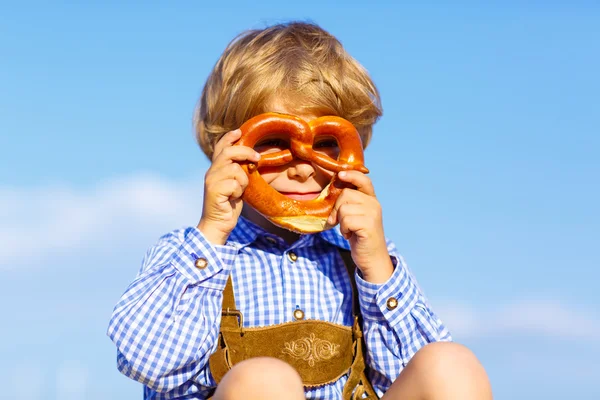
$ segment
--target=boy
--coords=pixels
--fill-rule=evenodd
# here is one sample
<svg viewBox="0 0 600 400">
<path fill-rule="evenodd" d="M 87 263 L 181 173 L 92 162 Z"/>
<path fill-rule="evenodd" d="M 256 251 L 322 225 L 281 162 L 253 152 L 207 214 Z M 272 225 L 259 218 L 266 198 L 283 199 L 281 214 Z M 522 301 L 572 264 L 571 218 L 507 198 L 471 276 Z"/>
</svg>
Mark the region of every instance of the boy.
<svg viewBox="0 0 600 400">
<path fill-rule="evenodd" d="M 275 138 L 261 142 L 254 149 L 235 145 L 241 134 L 239 128 L 247 119 L 265 112 L 287 113 L 308 120 L 325 115 L 337 115 L 350 121 L 359 131 L 365 148 L 371 136 L 372 126 L 381 114 L 378 92 L 365 70 L 349 55 L 335 38 L 317 26 L 304 23 L 288 23 L 242 34 L 227 47 L 205 84 L 195 120 L 198 142 L 212 163 L 205 177 L 203 210 L 198 226 L 170 232 L 146 253 L 141 271 L 116 306 L 107 332 L 118 348 L 118 367 L 121 372 L 145 385 L 145 399 L 310 399 L 375 398 L 394 399 L 491 399 L 488 378 L 477 360 L 467 349 L 451 342 L 450 334 L 429 306 L 394 245 L 384 238 L 381 210 L 370 178 L 356 170 L 337 174 L 355 189 L 343 189 L 327 222 L 333 228 L 320 233 L 299 235 L 275 226 L 240 200 L 249 180 L 238 163 L 258 161 L 261 155 L 287 148 L 285 140 Z M 304 321 L 324 321 L 323 335 L 293 336 L 283 351 L 298 359 L 294 367 L 277 358 L 256 356 L 231 366 L 232 356 L 244 346 L 224 344 L 224 325 L 230 321 L 232 305 L 234 325 L 239 324 L 239 338 L 244 338 L 244 330 L 274 328 Z M 272 188 L 298 201 L 316 198 L 334 174 L 304 160 L 295 159 L 285 166 L 264 168 L 260 174 Z M 317 384 L 307 385 L 305 377 L 325 374 L 325 360 L 334 355 L 351 357 L 353 372 Z M 352 347 L 342 347 L 323 338 L 339 327 L 352 328 Z M 316 149 L 334 157 L 339 147 L 334 140 L 315 144 Z M 356 288 L 355 305 L 359 303 L 361 324 L 353 324 L 353 284 Z M 362 375 L 360 364 L 364 359 L 367 373 Z"/>
</svg>

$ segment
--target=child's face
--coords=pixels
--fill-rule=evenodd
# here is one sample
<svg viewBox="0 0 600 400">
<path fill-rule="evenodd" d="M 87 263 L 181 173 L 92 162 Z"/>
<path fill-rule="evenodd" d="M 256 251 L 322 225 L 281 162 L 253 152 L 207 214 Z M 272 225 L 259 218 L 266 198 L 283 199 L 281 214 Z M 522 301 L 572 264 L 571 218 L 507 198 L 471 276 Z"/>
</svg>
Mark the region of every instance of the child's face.
<svg viewBox="0 0 600 400">
<path fill-rule="evenodd" d="M 260 172 L 264 180 L 274 189 L 288 197 L 298 200 L 311 200 L 319 196 L 321 192 L 331 180 L 333 173 L 307 161 L 300 159 L 296 159 L 285 165 L 277 167 L 268 167 L 260 168 Z M 275 138 L 261 141 L 253 148 L 261 154 L 279 151 L 289 147 L 289 141 L 282 138 Z M 336 140 L 324 137 L 313 144 L 314 150 L 328 155 L 336 160 L 340 151 Z M 268 111 L 293 115 L 303 118 L 307 122 L 318 117 L 317 115 L 301 114 L 276 101 Z"/>
</svg>

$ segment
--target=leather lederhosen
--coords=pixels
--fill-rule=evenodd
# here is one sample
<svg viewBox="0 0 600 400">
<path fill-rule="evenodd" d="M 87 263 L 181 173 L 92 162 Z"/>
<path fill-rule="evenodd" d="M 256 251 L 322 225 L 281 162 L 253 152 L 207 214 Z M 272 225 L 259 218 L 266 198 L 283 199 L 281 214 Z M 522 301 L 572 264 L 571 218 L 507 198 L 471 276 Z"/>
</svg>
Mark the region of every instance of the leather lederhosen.
<svg viewBox="0 0 600 400">
<path fill-rule="evenodd" d="M 352 327 L 316 320 L 299 320 L 266 327 L 244 328 L 243 323 L 243 315 L 236 307 L 231 277 L 228 278 L 223 295 L 222 316 L 217 349 L 209 358 L 210 371 L 218 384 L 226 373 L 235 365 L 241 361 L 255 357 L 274 357 L 286 362 L 296 369 L 300 375 L 304 386 L 308 388 L 318 387 L 335 382 L 348 373 L 348 379 L 343 388 L 343 400 L 378 398 L 366 376 L 365 370 L 364 343 L 361 327 L 362 323 L 354 275 L 355 266 L 349 251 L 339 250 L 347 269 L 353 289 L 353 305 L 354 323 Z"/>
</svg>

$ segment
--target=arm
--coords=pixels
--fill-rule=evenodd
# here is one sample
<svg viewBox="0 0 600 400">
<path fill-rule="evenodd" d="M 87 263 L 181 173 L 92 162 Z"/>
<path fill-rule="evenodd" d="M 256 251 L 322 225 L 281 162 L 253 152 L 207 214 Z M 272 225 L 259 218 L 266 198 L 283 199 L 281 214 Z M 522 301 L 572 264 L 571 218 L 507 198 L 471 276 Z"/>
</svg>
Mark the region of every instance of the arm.
<svg viewBox="0 0 600 400">
<path fill-rule="evenodd" d="M 125 375 L 140 382 L 156 391 L 165 392 L 180 387 L 204 369 L 215 344 L 219 329 L 222 293 L 234 259 L 233 249 L 223 246 L 212 246 L 196 228 L 190 228 L 164 236 L 146 255 L 142 269 L 137 277 L 127 289 L 116 306 L 109 324 L 108 335 L 118 348 L 118 368 Z M 206 267 L 201 270 L 194 265 L 199 257 L 207 260 Z M 200 385 L 210 385 L 205 375 L 199 375 L 197 381 Z"/>
<path fill-rule="evenodd" d="M 429 307 L 414 278 L 393 244 L 387 242 L 384 235 L 381 205 L 377 200 L 372 182 L 366 175 L 357 171 L 347 171 L 338 173 L 339 179 L 353 185 L 357 189 L 344 189 L 338 198 L 330 216 L 328 223 L 332 224 L 339 223 L 341 232 L 349 243 L 353 259 L 357 267 L 356 279 L 363 318 L 363 326 L 367 351 L 367 362 L 370 367 L 371 381 L 381 396 L 396 378 L 416 352 L 427 343 L 444 340 L 451 340 L 449 333 Z"/>
<path fill-rule="evenodd" d="M 251 148 L 232 145 L 240 138 L 240 130 L 235 130 L 224 135 L 216 145 L 211 166 L 205 174 L 203 212 L 197 228 L 190 228 L 175 235 L 168 235 L 149 251 L 144 261 L 142 269 L 136 280 L 131 284 L 115 308 L 108 331 L 109 336 L 118 347 L 118 367 L 121 372 L 156 391 L 164 392 L 173 390 L 176 396 L 187 394 L 198 389 L 194 383 L 205 386 L 214 384 L 209 381 L 210 375 L 205 367 L 216 343 L 221 317 L 222 293 L 233 263 L 235 250 L 223 245 L 236 224 L 241 211 L 241 196 L 248 183 L 247 177 L 237 161 L 258 160 L 261 156 Z M 197 266 L 196 261 L 201 258 L 203 262 Z"/>
<path fill-rule="evenodd" d="M 388 251 L 395 267 L 392 276 L 382 284 L 374 284 L 367 281 L 357 272 L 356 279 L 363 319 L 363 327 L 367 351 L 367 362 L 370 367 L 370 380 L 380 395 L 385 392 L 419 349 L 431 342 L 452 340 L 450 333 L 435 313 L 431 310 L 425 297 L 403 259 L 393 244 L 388 241 Z"/>
</svg>

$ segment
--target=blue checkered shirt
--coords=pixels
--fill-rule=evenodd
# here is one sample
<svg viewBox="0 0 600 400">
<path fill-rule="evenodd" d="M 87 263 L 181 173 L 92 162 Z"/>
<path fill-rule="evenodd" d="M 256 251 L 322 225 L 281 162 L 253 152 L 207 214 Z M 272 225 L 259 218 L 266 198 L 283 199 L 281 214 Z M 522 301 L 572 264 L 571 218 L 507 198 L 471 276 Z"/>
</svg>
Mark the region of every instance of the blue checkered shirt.
<svg viewBox="0 0 600 400">
<path fill-rule="evenodd" d="M 244 327 L 264 326 L 293 321 L 295 309 L 302 309 L 306 318 L 352 326 L 352 288 L 346 268 L 337 248 L 349 250 L 349 245 L 336 228 L 316 234 L 304 235 L 291 245 L 241 217 L 224 246 L 211 245 L 196 227 L 177 230 L 165 235 L 147 252 L 140 271 L 115 307 L 108 329 L 108 335 L 117 347 L 117 367 L 123 374 L 144 384 L 145 399 L 206 399 L 216 385 L 208 366 L 208 358 L 216 349 L 221 317 L 222 294 L 227 278 L 231 273 L 237 308 L 243 313 Z M 388 241 L 388 249 L 395 268 L 392 277 L 384 284 L 373 284 L 362 279 L 357 270 L 355 276 L 363 321 L 363 330 L 367 348 L 366 361 L 369 366 L 369 379 L 381 397 L 418 350 L 427 343 L 451 340 L 449 332 L 432 310 L 394 244 Z M 341 399 L 342 388 L 348 377 L 344 376 L 332 384 L 306 390 L 307 399 Z M 208 262 L 204 269 L 194 267 L 197 258 L 205 258 Z M 394 308 L 387 305 L 389 298 L 396 298 L 398 305 Z"/>
</svg>

